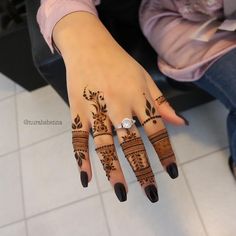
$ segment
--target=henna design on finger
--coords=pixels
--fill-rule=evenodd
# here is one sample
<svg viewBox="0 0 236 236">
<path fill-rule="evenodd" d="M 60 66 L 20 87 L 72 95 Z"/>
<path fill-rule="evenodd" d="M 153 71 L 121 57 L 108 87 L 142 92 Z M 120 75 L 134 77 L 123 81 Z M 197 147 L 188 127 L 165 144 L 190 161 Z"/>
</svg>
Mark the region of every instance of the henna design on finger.
<svg viewBox="0 0 236 236">
<path fill-rule="evenodd" d="M 134 132 L 129 132 L 131 131 L 127 129 L 126 133 L 128 133 L 124 136 L 122 136 L 123 141 L 127 141 L 137 138 L 136 133 Z"/>
<path fill-rule="evenodd" d="M 156 114 L 156 110 L 154 106 L 151 106 L 150 102 L 148 101 L 146 97 L 145 97 L 146 101 L 146 105 L 145 112 L 146 114 L 149 118 L 145 120 L 142 124 L 143 127 L 147 122 L 152 121 L 154 125 L 155 124 L 157 123 L 157 119 L 160 118 L 161 118 L 161 116 Z M 145 95 L 145 93 L 143 93 L 144 97 Z"/>
<path fill-rule="evenodd" d="M 101 133 L 93 134 L 93 136 L 94 138 L 98 136 L 107 135 L 113 136 L 111 132 L 106 132 L 108 133 Z"/>
<path fill-rule="evenodd" d="M 73 130 L 82 128 L 82 123 L 81 123 L 79 115 L 77 113 L 77 115 L 74 119 L 74 123 L 72 123 L 72 128 Z"/>
<path fill-rule="evenodd" d="M 173 151 L 172 148 L 167 131 L 166 129 L 162 129 L 157 132 L 149 136 L 148 137 L 150 141 L 153 145 L 161 161 L 167 160 L 167 159 L 171 158 L 174 160 L 175 160 L 175 156 Z"/>
<path fill-rule="evenodd" d="M 92 129 L 94 139 L 96 136 L 103 135 L 112 135 L 111 132 L 108 131 L 108 127 L 105 124 L 106 119 L 107 121 L 107 114 L 106 116 L 107 110 L 107 108 L 105 103 L 104 102 L 104 97 L 101 91 L 93 92 L 90 90 L 87 91 L 87 87 L 84 88 L 83 96 L 85 99 L 91 102 L 92 102 L 92 106 L 96 109 L 94 110 L 96 111 L 92 112 L 92 116 L 94 120 Z"/>
<path fill-rule="evenodd" d="M 130 133 L 128 129 L 127 132 L 128 132 L 127 136 L 122 137 L 124 141 L 120 144 L 125 155 L 139 182 L 140 182 L 141 186 L 146 185 L 155 184 L 155 179 L 148 159 L 147 156 L 145 148 L 141 138 L 140 137 L 136 137 L 136 133 Z"/>
<path fill-rule="evenodd" d="M 80 130 L 75 130 L 77 131 L 72 131 L 72 142 L 74 150 L 74 155 L 79 166 L 80 167 L 82 166 L 83 160 L 86 160 L 85 152 L 86 154 L 88 151 L 88 144 L 89 132 Z"/>
<path fill-rule="evenodd" d="M 154 100 L 159 104 L 157 105 L 160 105 L 165 102 L 167 102 L 166 97 L 165 99 L 164 95 L 160 95 L 159 97 Z"/>
<path fill-rule="evenodd" d="M 99 147 L 95 149 L 99 156 L 107 177 L 109 181 L 110 179 L 110 174 L 112 170 L 116 170 L 116 168 L 114 164 L 114 161 L 118 161 L 118 158 L 115 149 L 115 145 L 113 144 L 109 144 L 111 145 L 106 145 Z"/>
</svg>

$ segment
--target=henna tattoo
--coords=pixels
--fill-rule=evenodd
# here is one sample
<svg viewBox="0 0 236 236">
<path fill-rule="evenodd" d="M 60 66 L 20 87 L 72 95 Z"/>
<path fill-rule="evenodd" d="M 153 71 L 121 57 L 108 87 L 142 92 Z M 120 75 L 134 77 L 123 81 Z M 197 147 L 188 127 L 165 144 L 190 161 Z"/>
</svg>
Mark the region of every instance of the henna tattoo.
<svg viewBox="0 0 236 236">
<path fill-rule="evenodd" d="M 155 100 L 158 104 L 159 105 L 160 105 L 165 102 L 167 102 L 166 98 L 162 95 L 155 99 Z"/>
<path fill-rule="evenodd" d="M 170 158 L 175 159 L 175 156 L 173 151 L 172 148 L 166 128 L 161 130 L 149 136 L 148 137 L 150 141 L 153 145 L 161 161 L 165 160 Z"/>
<path fill-rule="evenodd" d="M 74 123 L 72 123 L 72 129 L 75 129 L 73 130 L 78 129 L 82 128 L 82 123 L 81 123 L 79 115 L 77 113 L 77 115 L 74 119 Z"/>
<path fill-rule="evenodd" d="M 108 180 L 110 180 L 110 174 L 112 170 L 116 170 L 116 167 L 114 165 L 114 161 L 117 161 L 118 159 L 115 149 L 115 145 L 113 144 L 109 144 L 111 145 L 106 145 L 99 147 L 95 149 L 98 154 L 99 154 L 101 162 L 106 173 Z"/>
<path fill-rule="evenodd" d="M 86 157 L 84 153 L 87 153 L 88 151 L 88 143 L 89 133 L 86 131 L 78 130 L 76 131 L 72 131 L 72 142 L 74 150 L 74 155 L 79 166 L 80 168 L 82 165 L 83 160 L 86 160 Z"/>
<path fill-rule="evenodd" d="M 146 101 L 146 105 L 145 112 L 146 114 L 149 118 L 145 120 L 142 124 L 143 127 L 147 122 L 148 122 L 152 120 L 153 124 L 156 124 L 157 123 L 157 119 L 162 117 L 160 115 L 156 115 L 156 110 L 154 106 L 151 106 L 150 102 L 148 101 L 146 97 L 145 97 Z M 145 95 L 145 93 L 143 93 L 144 97 Z"/>
<path fill-rule="evenodd" d="M 111 132 L 106 132 L 108 133 L 101 133 L 93 134 L 93 136 L 94 138 L 98 136 L 107 135 L 113 136 Z"/>
<path fill-rule="evenodd" d="M 136 137 L 136 133 L 128 133 L 127 136 L 122 137 L 124 141 L 120 144 L 125 155 L 127 159 L 137 178 L 141 185 L 147 184 L 147 185 L 151 184 L 155 184 L 155 179 L 149 162 L 147 156 L 145 148 L 141 138 L 140 137 Z"/>
<path fill-rule="evenodd" d="M 84 153 L 80 152 L 75 152 L 74 155 L 79 166 L 80 168 L 82 165 L 83 160 L 86 160 L 85 155 Z"/>
<path fill-rule="evenodd" d="M 137 138 L 136 135 L 136 133 L 134 132 L 131 133 L 130 130 L 127 129 L 126 133 L 128 134 L 124 136 L 122 136 L 123 141 L 127 141 Z"/>
<path fill-rule="evenodd" d="M 108 130 L 107 126 L 105 124 L 107 117 L 106 112 L 107 114 L 107 108 L 105 103 L 104 102 L 104 97 L 101 91 L 93 92 L 90 90 L 86 91 L 87 87 L 84 88 L 83 96 L 85 99 L 92 102 L 92 106 L 95 108 L 95 112 L 92 112 L 92 116 L 94 120 L 93 125 L 93 129 L 92 127 L 94 137 L 101 135 L 111 135 L 111 134 Z"/>
</svg>

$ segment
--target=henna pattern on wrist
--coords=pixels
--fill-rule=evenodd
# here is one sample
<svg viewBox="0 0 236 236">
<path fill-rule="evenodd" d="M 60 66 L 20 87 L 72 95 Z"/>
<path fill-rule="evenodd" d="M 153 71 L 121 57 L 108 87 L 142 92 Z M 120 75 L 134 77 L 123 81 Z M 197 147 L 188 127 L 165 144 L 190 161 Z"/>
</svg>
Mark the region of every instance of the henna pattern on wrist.
<svg viewBox="0 0 236 236">
<path fill-rule="evenodd" d="M 130 133 L 129 129 L 128 131 L 127 129 L 127 135 L 123 137 L 122 136 L 123 142 L 120 144 L 125 155 L 138 180 L 142 186 L 144 185 L 155 184 L 155 179 L 148 159 L 144 145 L 141 138 L 140 137 L 136 137 L 136 133 Z"/>
<path fill-rule="evenodd" d="M 106 145 L 99 147 L 95 149 L 99 156 L 107 177 L 109 181 L 110 179 L 110 174 L 112 170 L 116 170 L 116 168 L 114 164 L 114 161 L 118 161 L 118 158 L 115 149 L 115 145 L 113 144 L 109 144 L 111 145 Z"/>
<path fill-rule="evenodd" d="M 105 124 L 106 119 L 107 121 L 107 114 L 106 116 L 107 110 L 107 108 L 105 103 L 104 102 L 104 97 L 101 91 L 93 92 L 90 90 L 87 91 L 87 87 L 84 88 L 83 96 L 85 99 L 91 102 L 92 102 L 92 106 L 95 108 L 95 112 L 92 112 L 92 116 L 94 120 L 92 129 L 94 139 L 96 136 L 103 135 L 112 135 L 111 132 L 108 131 L 108 127 Z"/>
<path fill-rule="evenodd" d="M 161 161 L 166 160 L 170 158 L 175 159 L 175 156 L 173 151 L 172 148 L 166 128 L 161 130 L 149 136 L 148 137 L 150 141 L 153 145 Z"/>
<path fill-rule="evenodd" d="M 154 106 L 151 106 L 150 102 L 148 101 L 146 97 L 145 98 L 146 100 L 146 105 L 145 112 L 146 114 L 149 118 L 145 120 L 142 124 L 143 127 L 147 122 L 152 121 L 154 125 L 155 124 L 157 123 L 157 119 L 162 117 L 160 115 L 156 115 L 156 110 Z M 145 93 L 143 93 L 144 97 L 145 95 Z"/>
</svg>

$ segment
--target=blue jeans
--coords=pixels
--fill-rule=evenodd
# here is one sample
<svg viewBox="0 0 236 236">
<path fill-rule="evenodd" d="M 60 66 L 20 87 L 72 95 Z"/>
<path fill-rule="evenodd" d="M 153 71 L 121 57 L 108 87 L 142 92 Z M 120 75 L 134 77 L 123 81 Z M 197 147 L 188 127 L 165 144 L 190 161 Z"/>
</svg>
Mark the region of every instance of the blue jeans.
<svg viewBox="0 0 236 236">
<path fill-rule="evenodd" d="M 213 96 L 219 100 L 229 111 L 227 118 L 227 127 L 229 146 L 230 152 L 232 156 L 235 163 L 236 163 L 236 49 L 233 49 L 227 53 L 216 61 L 206 72 L 199 80 L 192 82 L 202 89 L 206 91 Z"/>
</svg>

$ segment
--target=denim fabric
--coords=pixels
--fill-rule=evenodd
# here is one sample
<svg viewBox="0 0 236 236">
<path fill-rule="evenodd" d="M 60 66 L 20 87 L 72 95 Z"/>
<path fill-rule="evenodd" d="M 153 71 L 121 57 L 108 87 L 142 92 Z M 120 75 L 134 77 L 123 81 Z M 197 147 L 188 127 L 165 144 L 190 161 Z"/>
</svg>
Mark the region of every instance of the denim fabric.
<svg viewBox="0 0 236 236">
<path fill-rule="evenodd" d="M 227 53 L 216 61 L 206 72 L 199 80 L 192 82 L 219 100 L 229 111 L 227 118 L 227 127 L 228 137 L 230 152 L 236 164 L 236 49 L 233 49 Z"/>
</svg>

